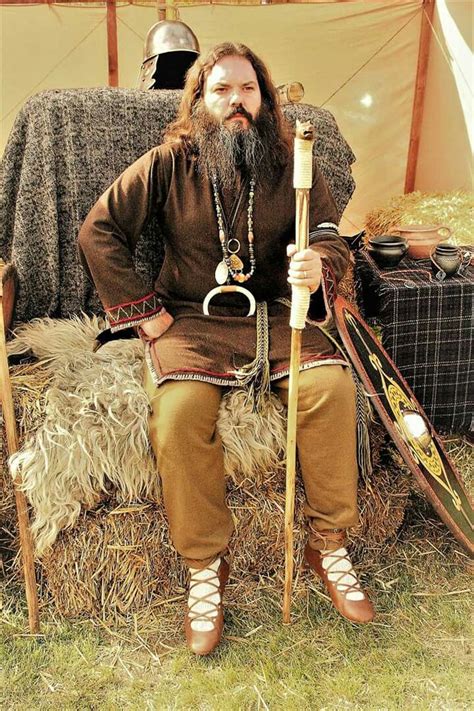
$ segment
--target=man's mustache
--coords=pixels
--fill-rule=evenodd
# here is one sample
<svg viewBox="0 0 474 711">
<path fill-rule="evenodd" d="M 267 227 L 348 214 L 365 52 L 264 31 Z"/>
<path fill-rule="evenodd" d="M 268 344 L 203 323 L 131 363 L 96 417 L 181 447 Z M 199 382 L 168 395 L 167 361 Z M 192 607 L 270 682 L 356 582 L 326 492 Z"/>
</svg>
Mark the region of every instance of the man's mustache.
<svg viewBox="0 0 474 711">
<path fill-rule="evenodd" d="M 236 115 L 240 115 L 244 117 L 248 120 L 249 124 L 254 124 L 254 120 L 252 116 L 242 105 L 238 105 L 229 111 L 224 117 L 224 121 L 229 119 Z"/>
</svg>

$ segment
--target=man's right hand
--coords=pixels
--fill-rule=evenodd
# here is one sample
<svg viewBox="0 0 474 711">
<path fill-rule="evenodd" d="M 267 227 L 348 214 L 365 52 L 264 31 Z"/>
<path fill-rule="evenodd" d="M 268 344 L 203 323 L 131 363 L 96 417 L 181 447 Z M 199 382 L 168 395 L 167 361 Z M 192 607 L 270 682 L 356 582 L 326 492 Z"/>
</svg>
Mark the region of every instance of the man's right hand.
<svg viewBox="0 0 474 711">
<path fill-rule="evenodd" d="M 140 324 L 138 328 L 139 335 L 146 341 L 153 341 L 157 339 L 171 326 L 175 319 L 168 313 L 164 306 L 157 316 Z"/>
</svg>

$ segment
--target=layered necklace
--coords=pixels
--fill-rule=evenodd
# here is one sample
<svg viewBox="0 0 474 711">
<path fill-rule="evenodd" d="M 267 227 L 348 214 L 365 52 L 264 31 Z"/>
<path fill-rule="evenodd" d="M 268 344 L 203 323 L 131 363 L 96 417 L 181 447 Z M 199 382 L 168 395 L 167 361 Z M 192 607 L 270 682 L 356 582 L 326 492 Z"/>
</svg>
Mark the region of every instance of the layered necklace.
<svg viewBox="0 0 474 711">
<path fill-rule="evenodd" d="M 254 247 L 253 216 L 253 212 L 255 189 L 255 178 L 250 178 L 248 205 L 247 209 L 248 239 L 248 246 L 250 266 L 250 270 L 245 273 L 242 259 L 238 256 L 241 246 L 240 241 L 234 237 L 226 234 L 222 206 L 219 194 L 216 176 L 212 176 L 211 180 L 218 226 L 218 235 L 221 246 L 223 259 L 217 266 L 215 273 L 215 277 L 218 284 L 222 284 L 229 283 L 233 280 L 239 283 L 246 282 L 254 274 L 256 266 Z"/>
</svg>

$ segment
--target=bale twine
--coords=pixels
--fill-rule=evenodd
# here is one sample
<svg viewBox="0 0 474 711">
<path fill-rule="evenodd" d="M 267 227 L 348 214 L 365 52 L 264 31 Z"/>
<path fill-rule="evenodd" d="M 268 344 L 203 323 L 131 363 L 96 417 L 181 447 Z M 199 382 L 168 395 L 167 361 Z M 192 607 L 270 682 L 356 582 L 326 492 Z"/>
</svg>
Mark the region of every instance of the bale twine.
<svg viewBox="0 0 474 711">
<path fill-rule="evenodd" d="M 424 193 L 418 191 L 394 197 L 384 206 L 373 210 L 366 215 L 366 229 L 368 236 L 388 234 L 398 226 L 404 224 L 427 224 L 442 225 L 450 227 L 453 233 L 449 241 L 454 244 L 461 245 L 470 245 L 474 244 L 472 228 L 474 213 L 474 194 L 464 191 L 455 191 L 447 193 Z"/>
<path fill-rule="evenodd" d="M 53 547 L 42 559 L 44 578 L 57 610 L 67 618 L 85 614 L 115 624 L 128 623 L 133 615 L 162 604 L 182 593 L 185 582 L 185 571 L 169 540 L 166 520 L 162 506 L 150 503 L 123 506 L 111 497 L 95 511 L 84 512 L 72 530 L 63 531 Z M 240 582 L 241 596 L 260 578 L 271 578 L 276 586 L 281 586 L 284 567 L 283 525 L 285 498 L 285 471 L 281 469 L 266 478 L 244 479 L 237 485 L 229 479 L 228 499 L 236 528 L 230 547 L 233 578 Z M 361 561 L 377 555 L 383 543 L 395 536 L 403 520 L 410 487 L 405 471 L 392 447 L 388 446 L 382 425 L 375 423 L 372 429 L 371 438 L 375 466 L 370 481 L 361 479 L 359 488 L 361 523 L 352 533 L 352 549 Z M 300 570 L 306 536 L 303 511 L 303 490 L 299 476 L 295 522 L 296 569 Z M 302 588 L 298 577 L 295 594 Z"/>
</svg>

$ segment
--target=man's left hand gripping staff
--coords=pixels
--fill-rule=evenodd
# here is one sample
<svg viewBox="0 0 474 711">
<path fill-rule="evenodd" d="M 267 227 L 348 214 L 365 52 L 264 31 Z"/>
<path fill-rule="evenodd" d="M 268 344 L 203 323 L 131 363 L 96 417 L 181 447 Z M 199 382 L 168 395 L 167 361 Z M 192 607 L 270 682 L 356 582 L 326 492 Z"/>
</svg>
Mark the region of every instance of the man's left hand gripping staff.
<svg viewBox="0 0 474 711">
<path fill-rule="evenodd" d="M 320 255 L 311 249 L 307 249 L 297 252 L 295 243 L 287 245 L 287 255 L 290 259 L 288 275 L 288 282 L 293 285 L 298 286 L 307 286 L 312 294 L 320 287 L 322 275 L 322 264 Z"/>
<path fill-rule="evenodd" d="M 296 247 L 293 243 L 287 246 L 287 255 L 290 259 L 288 275 L 288 282 L 293 285 L 307 286 L 313 294 L 320 286 L 322 275 L 322 264 L 320 255 L 311 249 L 307 249 L 297 252 Z M 174 320 L 172 316 L 163 308 L 157 316 L 140 324 L 138 328 L 141 335 L 147 340 L 154 340 L 159 338 L 172 324 Z"/>
</svg>

